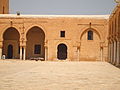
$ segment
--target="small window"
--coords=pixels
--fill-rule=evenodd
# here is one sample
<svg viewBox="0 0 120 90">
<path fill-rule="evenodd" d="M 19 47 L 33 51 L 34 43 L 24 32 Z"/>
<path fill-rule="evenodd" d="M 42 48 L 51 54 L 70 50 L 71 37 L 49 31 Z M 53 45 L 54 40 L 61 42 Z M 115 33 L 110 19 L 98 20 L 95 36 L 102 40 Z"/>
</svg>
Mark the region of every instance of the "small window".
<svg viewBox="0 0 120 90">
<path fill-rule="evenodd" d="M 34 54 L 41 54 L 41 45 L 35 45 L 34 48 Z"/>
<path fill-rule="evenodd" d="M 88 31 L 88 40 L 93 40 L 93 31 Z"/>
<path fill-rule="evenodd" d="M 65 37 L 65 31 L 61 31 L 60 33 L 60 37 Z"/>
</svg>

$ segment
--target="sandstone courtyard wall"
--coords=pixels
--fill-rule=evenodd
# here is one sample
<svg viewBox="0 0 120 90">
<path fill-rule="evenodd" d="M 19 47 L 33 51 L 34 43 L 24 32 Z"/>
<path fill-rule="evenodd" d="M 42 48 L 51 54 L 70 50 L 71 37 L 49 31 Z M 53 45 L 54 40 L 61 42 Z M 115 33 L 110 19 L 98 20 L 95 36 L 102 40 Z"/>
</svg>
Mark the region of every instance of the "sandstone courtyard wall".
<svg viewBox="0 0 120 90">
<path fill-rule="evenodd" d="M 107 39 L 108 33 L 108 15 L 102 15 L 104 16 L 99 15 L 94 17 L 94 16 L 72 16 L 48 16 L 35 16 L 19 15 L 21 16 L 13 15 L 1 15 L 0 18 L 0 46 L 2 50 L 4 40 L 3 37 L 4 33 L 8 28 L 13 27 L 18 31 L 20 36 L 19 41 L 19 46 L 24 48 L 25 54 L 25 55 L 16 55 L 16 58 L 20 58 L 21 57 L 25 59 L 27 58 L 26 55 L 27 39 L 26 36 L 28 32 L 32 27 L 37 27 L 44 31 L 45 37 L 44 43 L 45 53 L 45 60 L 57 60 L 57 48 L 59 44 L 65 44 L 67 47 L 67 60 L 72 61 L 92 60 L 93 61 L 107 61 L 108 57 L 107 58 L 108 52 L 107 53 L 108 47 L 108 43 Z M 87 41 L 87 32 L 90 30 L 94 31 L 93 32 L 93 40 L 89 41 L 88 39 Z M 65 31 L 65 37 L 60 37 L 60 31 Z"/>
</svg>

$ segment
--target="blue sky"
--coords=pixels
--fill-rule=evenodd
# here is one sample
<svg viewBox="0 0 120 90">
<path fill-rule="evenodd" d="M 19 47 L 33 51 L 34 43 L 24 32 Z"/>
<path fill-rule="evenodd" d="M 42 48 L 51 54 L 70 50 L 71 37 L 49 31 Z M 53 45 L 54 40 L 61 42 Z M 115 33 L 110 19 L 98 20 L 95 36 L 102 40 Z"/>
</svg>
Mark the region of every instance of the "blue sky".
<svg viewBox="0 0 120 90">
<path fill-rule="evenodd" d="M 110 14 L 114 8 L 116 4 L 114 1 L 115 0 L 10 0 L 10 13 L 17 13 L 15 12 L 19 11 L 23 14 L 36 14 L 45 15 L 43 14 L 52 15 L 99 15 Z"/>
</svg>

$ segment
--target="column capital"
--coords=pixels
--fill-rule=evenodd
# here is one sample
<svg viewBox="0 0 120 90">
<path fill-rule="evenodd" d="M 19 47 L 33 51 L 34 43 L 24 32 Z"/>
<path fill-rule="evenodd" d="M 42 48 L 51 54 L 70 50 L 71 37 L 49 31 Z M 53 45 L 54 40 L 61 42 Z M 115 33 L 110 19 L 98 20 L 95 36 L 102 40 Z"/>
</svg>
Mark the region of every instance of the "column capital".
<svg viewBox="0 0 120 90">
<path fill-rule="evenodd" d="M 76 43 L 76 47 L 80 47 L 81 45 L 81 41 L 77 41 Z"/>
<path fill-rule="evenodd" d="M 100 44 L 100 48 L 103 48 L 105 42 L 103 41 L 101 41 Z"/>
<path fill-rule="evenodd" d="M 48 46 L 44 46 L 46 50 L 48 47 Z"/>
<path fill-rule="evenodd" d="M 44 43 L 44 47 L 47 48 L 48 46 L 48 40 L 45 40 Z"/>
<path fill-rule="evenodd" d="M 26 46 L 23 46 L 24 52 L 23 56 L 23 60 L 27 59 L 26 58 Z"/>
<path fill-rule="evenodd" d="M 77 50 L 80 50 L 80 46 L 79 47 L 78 45 Z"/>
<path fill-rule="evenodd" d="M 26 41 L 21 41 L 20 39 L 20 47 L 26 47 Z"/>
</svg>

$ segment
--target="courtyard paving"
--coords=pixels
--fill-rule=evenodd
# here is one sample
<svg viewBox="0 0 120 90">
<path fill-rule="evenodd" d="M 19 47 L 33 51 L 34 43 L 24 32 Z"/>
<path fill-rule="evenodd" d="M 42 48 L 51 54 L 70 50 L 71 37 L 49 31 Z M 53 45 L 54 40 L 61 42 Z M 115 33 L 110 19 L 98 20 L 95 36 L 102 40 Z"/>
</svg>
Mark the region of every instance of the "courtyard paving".
<svg viewBox="0 0 120 90">
<path fill-rule="evenodd" d="M 0 90 L 120 90 L 120 69 L 115 67 L 112 65 L 106 62 L 66 62 L 60 61 L 56 62 L 52 62 L 44 61 L 46 62 L 36 61 L 29 61 L 11 60 L 0 60 Z"/>
</svg>

